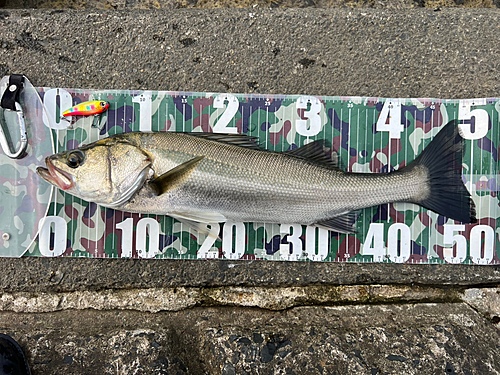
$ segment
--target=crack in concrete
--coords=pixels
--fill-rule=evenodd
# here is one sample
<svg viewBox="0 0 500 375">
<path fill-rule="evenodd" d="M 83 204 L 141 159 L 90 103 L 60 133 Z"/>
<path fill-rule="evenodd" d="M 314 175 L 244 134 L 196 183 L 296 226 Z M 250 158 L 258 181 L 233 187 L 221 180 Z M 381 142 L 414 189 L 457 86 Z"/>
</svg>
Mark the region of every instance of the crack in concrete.
<svg viewBox="0 0 500 375">
<path fill-rule="evenodd" d="M 485 318 L 498 328 L 500 328 L 500 287 L 494 288 L 488 287 L 490 288 L 471 288 L 465 289 L 462 293 L 462 301 L 465 303 L 477 313 Z"/>
<path fill-rule="evenodd" d="M 274 311 L 278 311 L 303 306 L 331 306 L 336 305 L 442 303 L 462 303 L 465 294 L 455 289 L 436 288 L 415 286 L 379 285 L 356 285 L 352 286 L 321 286 L 269 288 L 263 287 L 184 288 L 186 287 L 115 290 L 61 292 L 57 293 L 47 292 L 32 293 L 28 292 L 4 293 L 0 295 L 0 311 L 9 311 L 33 313 L 49 312 L 72 309 L 81 310 L 87 309 L 104 310 L 134 310 L 146 312 L 179 311 L 200 306 L 229 306 L 252 307 Z"/>
</svg>

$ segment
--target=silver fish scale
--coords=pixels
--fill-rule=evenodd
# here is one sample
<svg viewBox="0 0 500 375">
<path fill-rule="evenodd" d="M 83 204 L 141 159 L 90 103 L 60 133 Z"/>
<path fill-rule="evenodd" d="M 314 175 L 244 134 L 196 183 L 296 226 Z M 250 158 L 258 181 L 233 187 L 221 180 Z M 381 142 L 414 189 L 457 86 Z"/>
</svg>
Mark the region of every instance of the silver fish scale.
<svg viewBox="0 0 500 375">
<path fill-rule="evenodd" d="M 249 222 L 263 221 L 273 223 L 317 223 L 356 209 L 392 202 L 417 201 L 419 197 L 424 197 L 428 189 L 425 171 L 415 168 L 403 173 L 381 174 L 363 174 L 347 173 L 326 167 L 283 153 L 255 150 L 185 134 L 184 133 L 131 133 L 122 135 L 151 155 L 155 175 L 159 176 L 177 166 L 199 156 L 205 156 L 184 180 L 168 189 L 164 194 L 157 196 L 146 186 L 139 191 L 134 198 L 123 207 L 128 211 L 143 213 L 168 214 L 174 212 L 187 214 L 201 212 L 222 214 L 229 220 Z"/>
</svg>

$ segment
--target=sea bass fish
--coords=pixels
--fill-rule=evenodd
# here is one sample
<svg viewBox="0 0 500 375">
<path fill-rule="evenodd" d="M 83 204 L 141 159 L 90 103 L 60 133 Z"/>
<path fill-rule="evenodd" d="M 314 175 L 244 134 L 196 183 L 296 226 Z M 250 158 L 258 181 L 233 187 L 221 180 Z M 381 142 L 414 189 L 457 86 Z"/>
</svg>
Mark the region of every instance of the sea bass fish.
<svg viewBox="0 0 500 375">
<path fill-rule="evenodd" d="M 218 223 L 227 221 L 281 223 L 323 226 L 334 231 L 349 233 L 355 231 L 354 223 L 357 211 L 363 208 L 394 202 L 411 202 L 450 218 L 466 223 L 475 222 L 475 206 L 462 180 L 462 160 L 463 144 L 457 121 L 452 121 L 443 127 L 432 141 L 416 159 L 404 168 L 388 173 L 350 173 L 340 170 L 334 161 L 325 154 L 323 141 L 316 141 L 291 151 L 274 152 L 261 149 L 254 138 L 243 135 L 230 135 L 211 133 L 181 133 L 169 132 L 151 133 L 135 132 L 116 135 L 79 148 L 50 156 L 46 160 L 46 168 L 39 167 L 36 172 L 48 182 L 77 197 L 103 206 L 130 212 L 168 215 L 193 225 Z"/>
</svg>

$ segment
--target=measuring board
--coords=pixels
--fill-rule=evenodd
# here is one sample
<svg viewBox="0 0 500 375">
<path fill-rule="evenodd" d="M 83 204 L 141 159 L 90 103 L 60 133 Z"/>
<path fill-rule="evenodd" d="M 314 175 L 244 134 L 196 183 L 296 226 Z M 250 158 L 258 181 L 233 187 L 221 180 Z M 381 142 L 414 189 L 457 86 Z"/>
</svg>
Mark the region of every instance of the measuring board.
<svg viewBox="0 0 500 375">
<path fill-rule="evenodd" d="M 214 258 L 300 261 L 499 264 L 500 238 L 500 171 L 498 159 L 500 148 L 500 99 L 443 100 L 437 99 L 391 99 L 371 97 L 350 97 L 198 93 L 193 92 L 92 90 L 52 88 L 35 88 L 41 100 L 38 108 L 27 113 L 30 127 L 28 157 L 16 160 L 0 155 L 1 206 L 0 225 L 0 251 L 2 256 L 27 256 L 117 258 L 196 259 Z M 348 235 L 308 226 L 276 224 L 228 222 L 221 224 L 220 239 L 207 237 L 168 216 L 132 214 L 98 206 L 75 197 L 51 186 L 36 175 L 35 168 L 44 165 L 44 158 L 50 154 L 75 148 L 115 134 L 134 131 L 160 132 L 164 131 L 238 133 L 257 137 L 264 148 L 280 152 L 296 148 L 318 139 L 324 139 L 338 154 L 340 169 L 351 172 L 382 173 L 402 168 L 418 156 L 445 123 L 454 119 L 460 120 L 464 139 L 463 180 L 476 206 L 478 223 L 462 224 L 416 205 L 405 203 L 392 203 L 362 210 L 356 222 L 357 233 Z M 105 100 L 111 105 L 94 126 L 94 117 L 73 116 L 67 121 L 60 119 L 62 112 L 74 105 L 89 100 Z"/>
</svg>

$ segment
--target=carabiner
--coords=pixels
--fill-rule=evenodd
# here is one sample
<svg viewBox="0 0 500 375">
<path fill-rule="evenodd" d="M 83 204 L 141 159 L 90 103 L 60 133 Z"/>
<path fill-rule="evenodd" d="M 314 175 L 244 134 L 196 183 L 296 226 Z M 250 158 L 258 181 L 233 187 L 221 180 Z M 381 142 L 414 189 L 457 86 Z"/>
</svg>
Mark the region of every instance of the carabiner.
<svg viewBox="0 0 500 375">
<path fill-rule="evenodd" d="M 8 141 L 12 139 L 8 131 L 8 126 L 5 130 L 3 125 L 0 126 L 0 144 L 2 148 L 4 153 L 9 157 L 13 159 L 17 159 L 23 157 L 25 151 L 27 147 L 28 141 L 25 124 L 23 111 L 21 106 L 16 100 L 15 105 L 16 110 L 14 111 L 10 109 L 3 109 L 3 115 L 5 124 L 8 125 L 10 121 L 14 121 L 12 118 L 14 113 L 17 119 L 17 123 L 20 128 L 20 145 L 18 151 L 12 151 Z"/>
</svg>

